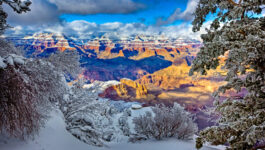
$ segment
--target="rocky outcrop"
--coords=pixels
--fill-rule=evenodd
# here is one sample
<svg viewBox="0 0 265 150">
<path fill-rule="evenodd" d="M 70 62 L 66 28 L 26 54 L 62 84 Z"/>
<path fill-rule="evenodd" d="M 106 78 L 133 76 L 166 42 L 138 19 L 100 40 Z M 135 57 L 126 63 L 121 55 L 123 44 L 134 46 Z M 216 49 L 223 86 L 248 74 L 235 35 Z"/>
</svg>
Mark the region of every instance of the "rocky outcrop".
<svg viewBox="0 0 265 150">
<path fill-rule="evenodd" d="M 209 71 L 207 76 L 195 76 L 191 77 L 188 75 L 190 68 L 185 59 L 181 61 L 164 69 L 154 72 L 155 73 L 145 75 L 139 79 L 134 81 L 130 80 L 121 80 L 121 84 L 111 87 L 105 91 L 101 96 L 115 100 L 119 100 L 122 99 L 128 101 L 134 101 L 143 102 L 145 106 L 153 105 L 163 103 L 167 105 L 171 105 L 175 102 L 185 105 L 186 109 L 192 111 L 199 111 L 199 109 L 203 109 L 207 105 L 212 105 L 213 98 L 211 94 L 218 89 L 219 86 L 225 84 L 222 76 L 225 72 L 218 67 L 217 72 Z M 216 77 L 215 73 L 219 73 L 220 75 Z"/>
<path fill-rule="evenodd" d="M 188 74 L 190 67 L 186 64 L 184 63 L 177 66 L 175 65 L 173 65 L 169 67 L 156 72 L 155 73 L 146 75 L 135 81 L 141 84 L 148 85 L 152 84 L 153 85 L 161 88 L 165 90 L 173 90 L 177 88 L 179 88 L 183 85 L 186 85 L 193 84 L 191 77 L 188 76 Z"/>
<path fill-rule="evenodd" d="M 119 100 L 122 99 L 144 99 L 148 98 L 148 91 L 146 86 L 141 84 L 137 83 L 136 82 L 129 79 L 121 79 L 120 82 L 120 84 L 114 85 L 106 89 L 104 92 L 100 94 L 101 97 L 115 99 Z"/>
<path fill-rule="evenodd" d="M 147 96 L 148 91 L 147 90 L 146 86 L 142 84 L 137 83 L 129 79 L 121 79 L 120 82 L 125 85 L 133 88 L 134 90 L 135 88 L 135 95 L 136 99 L 146 98 Z"/>
</svg>

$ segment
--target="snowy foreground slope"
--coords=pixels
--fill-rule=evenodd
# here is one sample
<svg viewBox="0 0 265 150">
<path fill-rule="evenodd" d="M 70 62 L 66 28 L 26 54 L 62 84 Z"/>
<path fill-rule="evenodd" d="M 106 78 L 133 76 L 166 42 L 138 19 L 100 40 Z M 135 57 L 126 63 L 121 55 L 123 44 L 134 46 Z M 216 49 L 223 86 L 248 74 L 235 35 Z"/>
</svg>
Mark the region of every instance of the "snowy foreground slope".
<svg viewBox="0 0 265 150">
<path fill-rule="evenodd" d="M 63 119 L 63 116 L 60 111 L 55 111 L 51 113 L 51 117 L 45 126 L 41 131 L 39 135 L 34 140 L 30 140 L 26 142 L 15 140 L 5 139 L 2 137 L 0 137 L 0 150 L 126 150 L 162 150 L 160 149 L 167 150 L 195 150 L 195 144 L 193 140 L 189 141 L 180 141 L 173 139 L 165 141 L 145 141 L 141 143 L 134 144 L 125 142 L 117 143 L 112 143 L 108 145 L 108 147 L 99 148 L 97 147 L 91 146 L 80 141 L 70 134 L 65 128 L 65 123 Z M 217 150 L 217 148 L 204 147 L 202 150 Z"/>
<path fill-rule="evenodd" d="M 33 140 L 23 141 L 12 139 L 7 139 L 0 136 L 0 150 L 195 150 L 195 140 L 183 141 L 172 139 L 161 141 L 144 141 L 140 143 L 128 143 L 129 138 L 126 134 L 128 130 L 129 133 L 135 133 L 134 128 L 133 118 L 143 114 L 147 111 L 151 111 L 151 107 L 146 107 L 142 108 L 139 104 L 130 102 L 118 101 L 113 101 L 98 97 L 98 93 L 102 91 L 109 86 L 120 83 L 116 81 L 100 82 L 98 81 L 84 86 L 84 88 L 72 88 L 71 94 L 65 95 L 64 98 L 65 105 L 59 110 L 56 106 L 50 114 L 51 117 L 40 131 L 39 135 Z M 104 141 L 103 138 L 111 132 L 110 141 Z M 218 148 L 204 147 L 203 150 L 218 150 Z M 91 146 L 94 145 L 103 146 L 103 147 Z M 128 123 L 127 126 L 124 122 Z M 95 135 L 90 133 L 96 133 Z M 80 139 L 79 141 L 76 137 Z"/>
</svg>

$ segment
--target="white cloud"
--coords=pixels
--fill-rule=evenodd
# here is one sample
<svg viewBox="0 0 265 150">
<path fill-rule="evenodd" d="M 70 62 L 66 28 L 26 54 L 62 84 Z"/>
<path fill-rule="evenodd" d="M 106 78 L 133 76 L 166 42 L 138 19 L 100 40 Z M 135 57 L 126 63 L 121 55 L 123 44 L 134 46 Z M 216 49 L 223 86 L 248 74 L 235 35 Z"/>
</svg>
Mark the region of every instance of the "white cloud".
<svg viewBox="0 0 265 150">
<path fill-rule="evenodd" d="M 160 27 L 156 26 L 148 26 L 144 24 L 140 23 L 126 23 L 114 22 L 101 24 L 97 24 L 92 22 L 88 22 L 83 20 L 78 20 L 78 21 L 59 23 L 55 24 L 51 26 L 45 25 L 41 26 L 31 26 L 23 27 L 19 26 L 12 30 L 8 30 L 8 34 L 34 33 L 39 32 L 45 32 L 62 33 L 68 36 L 76 36 L 80 38 L 88 38 L 103 35 L 101 34 L 107 33 L 113 38 L 118 38 L 122 36 L 128 36 L 138 34 L 155 35 L 162 34 L 169 37 L 177 38 L 181 37 L 184 38 L 188 38 L 200 40 L 200 35 L 205 32 L 204 28 L 210 26 L 210 21 L 205 23 L 205 25 L 200 29 L 202 30 L 196 33 L 192 32 L 192 25 L 187 23 L 182 24 L 173 26 L 164 26 Z"/>
<path fill-rule="evenodd" d="M 11 31 L 16 35 L 24 34 L 23 33 L 23 27 L 21 26 L 17 26 L 12 28 L 9 30 L 13 30 Z"/>
<path fill-rule="evenodd" d="M 163 25 L 167 25 L 173 23 L 177 20 L 191 21 L 193 18 L 193 14 L 195 11 L 199 0 L 189 0 L 187 4 L 186 10 L 182 12 L 180 8 L 177 8 L 169 17 L 165 19 L 166 18 L 158 18 L 156 22 L 156 25 L 160 26 Z"/>
<path fill-rule="evenodd" d="M 97 29 L 97 24 L 95 23 L 91 23 L 86 21 L 80 20 L 76 21 L 74 21 L 66 24 L 66 28 L 69 29 L 71 29 L 77 32 L 84 32 L 89 30 L 93 30 Z"/>
</svg>

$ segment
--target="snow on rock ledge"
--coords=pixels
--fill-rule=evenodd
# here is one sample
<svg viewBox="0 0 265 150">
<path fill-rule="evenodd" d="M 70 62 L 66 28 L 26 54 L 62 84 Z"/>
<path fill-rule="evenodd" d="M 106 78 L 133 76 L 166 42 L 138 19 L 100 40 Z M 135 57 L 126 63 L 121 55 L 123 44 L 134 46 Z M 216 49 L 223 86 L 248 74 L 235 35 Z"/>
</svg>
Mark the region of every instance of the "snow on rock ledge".
<svg viewBox="0 0 265 150">
<path fill-rule="evenodd" d="M 1 69 L 5 69 L 8 65 L 12 65 L 12 66 L 16 64 L 19 65 L 24 65 L 26 57 L 25 59 L 24 57 L 13 54 L 11 54 L 7 56 L 8 57 L 2 58 L 0 55 L 0 67 Z"/>
<path fill-rule="evenodd" d="M 135 110 L 143 108 L 142 107 L 142 106 L 138 104 L 134 104 L 130 107 Z"/>
<path fill-rule="evenodd" d="M 120 82 L 113 80 L 109 81 L 94 81 L 93 83 L 84 85 L 83 88 L 85 88 L 89 90 L 91 90 L 92 93 L 98 94 L 102 92 L 109 87 L 115 85 L 119 84 Z"/>
</svg>

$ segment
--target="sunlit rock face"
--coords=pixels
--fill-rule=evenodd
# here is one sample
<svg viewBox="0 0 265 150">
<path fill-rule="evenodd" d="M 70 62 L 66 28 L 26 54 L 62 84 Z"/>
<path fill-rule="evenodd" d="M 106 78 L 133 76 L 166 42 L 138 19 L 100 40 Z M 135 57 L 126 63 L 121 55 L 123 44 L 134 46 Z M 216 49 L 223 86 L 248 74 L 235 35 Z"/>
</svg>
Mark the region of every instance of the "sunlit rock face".
<svg viewBox="0 0 265 150">
<path fill-rule="evenodd" d="M 140 84 L 136 82 L 129 79 L 121 79 L 120 82 L 120 84 L 114 85 L 108 88 L 102 93 L 99 95 L 102 97 L 113 99 L 121 100 L 130 99 L 136 99 L 134 100 L 141 99 L 147 99 L 148 97 L 148 91 L 146 86 L 142 84 Z"/>
<path fill-rule="evenodd" d="M 175 64 L 150 74 L 145 75 L 139 79 L 134 81 L 125 79 L 120 80 L 121 84 L 116 85 L 108 88 L 99 96 L 103 97 L 108 98 L 115 100 L 119 100 L 121 99 L 129 101 L 137 101 L 145 103 L 147 105 L 153 105 L 161 103 L 171 105 L 175 102 L 181 103 L 186 106 L 186 108 L 192 111 L 200 108 L 204 108 L 205 105 L 212 105 L 212 98 L 211 94 L 218 89 L 219 86 L 224 84 L 223 78 L 221 75 L 215 76 L 213 71 L 210 71 L 208 75 L 204 77 L 199 76 L 197 77 L 191 77 L 188 75 L 190 68 L 186 61 L 182 61 L 182 63 Z M 222 70 L 218 69 L 219 73 L 222 74 Z M 139 93 L 138 95 L 135 93 Z"/>
</svg>

